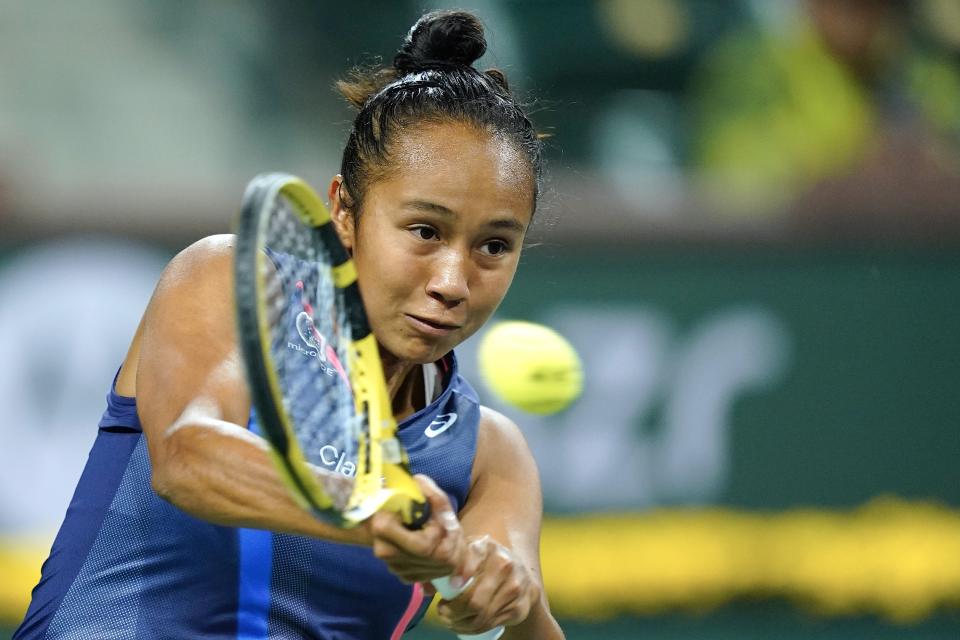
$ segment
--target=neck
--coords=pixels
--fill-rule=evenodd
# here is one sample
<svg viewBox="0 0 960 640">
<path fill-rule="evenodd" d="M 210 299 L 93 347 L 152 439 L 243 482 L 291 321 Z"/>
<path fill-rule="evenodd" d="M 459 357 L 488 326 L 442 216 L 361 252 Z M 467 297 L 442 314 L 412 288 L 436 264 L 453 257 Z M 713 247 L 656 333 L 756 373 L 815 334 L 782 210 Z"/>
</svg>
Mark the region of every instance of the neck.
<svg viewBox="0 0 960 640">
<path fill-rule="evenodd" d="M 418 410 L 423 403 L 424 395 L 424 389 L 421 365 L 413 363 L 400 361 L 381 350 L 381 354 L 388 394 L 391 400 L 392 408 L 395 417 L 399 421 Z"/>
</svg>

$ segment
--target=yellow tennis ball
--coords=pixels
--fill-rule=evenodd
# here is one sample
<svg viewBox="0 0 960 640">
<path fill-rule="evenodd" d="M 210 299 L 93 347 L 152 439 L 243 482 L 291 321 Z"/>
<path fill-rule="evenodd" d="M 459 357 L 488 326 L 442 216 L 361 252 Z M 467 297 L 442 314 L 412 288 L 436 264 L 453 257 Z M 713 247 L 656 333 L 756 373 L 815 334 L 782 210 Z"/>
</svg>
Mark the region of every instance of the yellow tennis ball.
<svg viewBox="0 0 960 640">
<path fill-rule="evenodd" d="M 583 382 L 582 366 L 579 356 L 571 344 L 556 331 L 540 324 L 520 321 L 503 321 L 492 326 L 483 337 L 478 348 L 479 370 L 485 385 L 505 402 L 529 413 L 544 415 L 556 413 L 568 407 L 581 393 Z"/>
</svg>

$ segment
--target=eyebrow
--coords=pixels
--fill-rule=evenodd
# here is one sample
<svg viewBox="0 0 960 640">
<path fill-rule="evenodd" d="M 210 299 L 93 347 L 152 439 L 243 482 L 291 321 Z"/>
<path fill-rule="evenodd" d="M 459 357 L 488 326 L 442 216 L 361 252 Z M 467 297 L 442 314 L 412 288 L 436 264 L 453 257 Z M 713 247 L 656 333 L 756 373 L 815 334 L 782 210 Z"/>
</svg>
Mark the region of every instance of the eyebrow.
<svg viewBox="0 0 960 640">
<path fill-rule="evenodd" d="M 444 217 L 455 217 L 459 215 L 456 212 L 442 205 L 433 202 L 421 200 L 412 200 L 404 202 L 403 206 L 409 208 L 425 212 L 438 214 Z M 525 231 L 525 226 L 514 218 L 502 218 L 491 221 L 487 226 L 499 229 L 513 230 L 522 235 Z"/>
</svg>

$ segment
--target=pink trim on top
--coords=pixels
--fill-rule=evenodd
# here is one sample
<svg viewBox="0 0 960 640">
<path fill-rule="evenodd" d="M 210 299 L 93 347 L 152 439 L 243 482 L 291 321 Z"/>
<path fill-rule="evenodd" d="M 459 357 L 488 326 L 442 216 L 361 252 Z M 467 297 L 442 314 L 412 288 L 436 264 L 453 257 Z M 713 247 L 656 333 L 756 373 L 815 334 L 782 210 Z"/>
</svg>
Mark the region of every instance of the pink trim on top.
<svg viewBox="0 0 960 640">
<path fill-rule="evenodd" d="M 389 640 L 399 640 L 404 632 L 419 609 L 423 601 L 424 597 L 422 586 L 417 582 L 413 587 L 411 598 L 406 610 L 400 620 L 397 626 L 391 635 Z"/>
</svg>

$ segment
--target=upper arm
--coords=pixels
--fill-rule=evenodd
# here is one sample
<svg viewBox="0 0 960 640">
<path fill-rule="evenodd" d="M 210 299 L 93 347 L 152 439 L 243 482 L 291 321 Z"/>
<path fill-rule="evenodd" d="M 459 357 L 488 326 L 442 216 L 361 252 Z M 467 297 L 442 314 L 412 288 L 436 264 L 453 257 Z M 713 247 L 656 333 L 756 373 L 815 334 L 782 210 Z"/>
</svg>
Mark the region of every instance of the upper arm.
<svg viewBox="0 0 960 640">
<path fill-rule="evenodd" d="M 162 470 L 175 449 L 175 423 L 186 416 L 196 414 L 241 425 L 246 425 L 250 409 L 250 403 L 237 344 L 234 316 L 233 279 L 233 249 L 231 236 L 214 236 L 198 242 L 184 250 L 172 260 L 163 273 L 145 314 L 136 378 L 137 406 L 155 471 Z"/>
<path fill-rule="evenodd" d="M 481 407 L 481 419 L 471 489 L 465 505 L 459 515 L 467 535 L 489 534 L 493 539 L 507 547 L 540 577 L 539 558 L 539 544 L 542 515 L 542 497 L 538 471 L 533 457 L 518 427 L 506 417 L 485 407 Z"/>
</svg>

